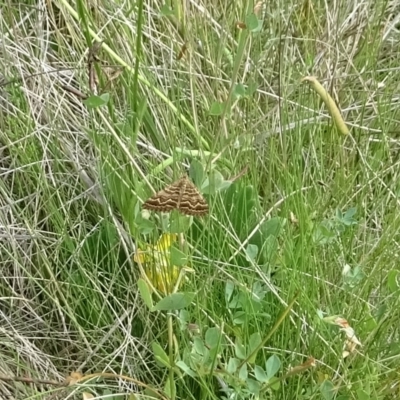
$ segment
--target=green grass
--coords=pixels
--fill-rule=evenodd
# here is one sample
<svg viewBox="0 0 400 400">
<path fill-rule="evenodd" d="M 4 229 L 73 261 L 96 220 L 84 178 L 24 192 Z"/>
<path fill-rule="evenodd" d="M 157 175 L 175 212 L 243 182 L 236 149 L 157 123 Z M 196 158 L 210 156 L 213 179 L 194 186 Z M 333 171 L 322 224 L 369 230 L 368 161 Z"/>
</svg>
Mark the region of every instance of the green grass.
<svg viewBox="0 0 400 400">
<path fill-rule="evenodd" d="M 0 1 L 1 56 L 0 113 L 1 165 L 0 194 L 1 251 L 0 302 L 0 399 L 83 398 L 84 392 L 106 399 L 147 399 L 152 398 L 196 400 L 229 399 L 397 399 L 400 395 L 400 283 L 399 264 L 400 216 L 398 97 L 400 88 L 398 30 L 395 25 L 400 6 L 390 1 L 320 2 L 294 0 L 265 2 L 257 20 L 251 2 L 160 2 L 56 1 L 15 3 Z M 142 212 L 141 203 L 187 171 L 211 207 L 208 216 L 196 218 Z M 142 274 L 141 269 L 159 267 L 150 251 L 163 232 L 180 234 L 167 261 L 186 271 L 173 295 L 150 291 L 156 283 Z M 351 134 L 340 135 L 320 97 L 300 79 L 314 74 L 338 104 Z M 95 70 L 100 76 L 96 93 L 91 93 L 88 75 L 88 49 L 92 41 L 103 40 Z M 335 317 L 346 318 L 361 343 L 347 358 L 342 357 L 346 335 L 335 322 Z M 65 377 L 77 371 L 82 379 L 65 387 Z M 107 75 L 105 66 L 124 69 L 114 80 Z M 146 249 L 147 262 L 136 263 L 133 256 Z M 73 87 L 89 97 L 85 101 L 65 87 Z M 178 60 L 185 42 L 187 49 Z M 315 366 L 306 365 L 314 357 Z"/>
</svg>

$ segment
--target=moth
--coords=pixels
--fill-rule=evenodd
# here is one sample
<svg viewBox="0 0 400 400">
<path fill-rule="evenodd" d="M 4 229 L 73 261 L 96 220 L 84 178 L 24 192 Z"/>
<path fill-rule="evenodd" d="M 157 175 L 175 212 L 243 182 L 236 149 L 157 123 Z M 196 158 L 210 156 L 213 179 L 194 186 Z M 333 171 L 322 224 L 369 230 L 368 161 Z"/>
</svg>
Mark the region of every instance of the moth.
<svg viewBox="0 0 400 400">
<path fill-rule="evenodd" d="M 185 215 L 198 216 L 205 216 L 209 211 L 209 207 L 206 201 L 195 186 L 185 174 L 178 180 L 155 194 L 143 203 L 143 209 L 166 212 L 171 211 L 175 209 Z"/>
</svg>

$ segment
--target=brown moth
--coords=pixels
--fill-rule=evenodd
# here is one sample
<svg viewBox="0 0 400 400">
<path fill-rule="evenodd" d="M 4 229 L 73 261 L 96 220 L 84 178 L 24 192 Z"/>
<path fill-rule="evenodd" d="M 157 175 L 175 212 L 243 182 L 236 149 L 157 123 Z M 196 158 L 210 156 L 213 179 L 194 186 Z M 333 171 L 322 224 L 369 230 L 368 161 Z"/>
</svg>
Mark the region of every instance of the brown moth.
<svg viewBox="0 0 400 400">
<path fill-rule="evenodd" d="M 207 203 L 194 184 L 189 179 L 186 174 L 178 180 L 157 193 L 144 202 L 143 207 L 144 209 L 156 211 L 168 212 L 176 209 L 185 215 L 200 216 L 206 215 L 209 211 L 209 208 Z"/>
</svg>

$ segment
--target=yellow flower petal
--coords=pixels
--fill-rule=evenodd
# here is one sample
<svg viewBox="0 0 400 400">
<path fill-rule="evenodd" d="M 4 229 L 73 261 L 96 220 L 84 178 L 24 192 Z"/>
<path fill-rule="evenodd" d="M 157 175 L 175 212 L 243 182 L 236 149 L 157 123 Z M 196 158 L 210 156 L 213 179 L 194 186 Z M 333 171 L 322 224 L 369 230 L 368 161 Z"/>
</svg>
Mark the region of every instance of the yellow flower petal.
<svg viewBox="0 0 400 400">
<path fill-rule="evenodd" d="M 156 289 L 165 294 L 172 292 L 180 274 L 180 267 L 170 265 L 170 252 L 172 244 L 177 240 L 177 234 L 164 233 L 160 237 L 155 245 L 148 245 L 146 251 L 138 249 L 134 257 L 134 262 L 139 262 L 144 265 L 146 275 Z"/>
<path fill-rule="evenodd" d="M 158 251 L 165 251 L 170 249 L 172 245 L 177 239 L 177 234 L 163 233 L 160 237 L 155 247 Z"/>
<path fill-rule="evenodd" d="M 152 267 L 146 268 L 146 274 L 149 279 L 156 289 L 165 294 L 171 293 L 175 285 L 179 275 L 179 268 L 175 266 L 164 268 L 156 268 Z"/>
</svg>

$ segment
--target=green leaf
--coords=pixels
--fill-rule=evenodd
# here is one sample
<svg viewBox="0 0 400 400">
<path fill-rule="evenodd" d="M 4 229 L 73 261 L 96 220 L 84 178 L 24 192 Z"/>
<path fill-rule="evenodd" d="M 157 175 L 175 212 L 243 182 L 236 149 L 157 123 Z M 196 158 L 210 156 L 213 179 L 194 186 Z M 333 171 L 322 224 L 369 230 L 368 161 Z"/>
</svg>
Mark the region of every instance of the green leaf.
<svg viewBox="0 0 400 400">
<path fill-rule="evenodd" d="M 205 342 L 207 346 L 211 349 L 218 347 L 220 343 L 221 339 L 221 332 L 218 328 L 214 327 L 208 329 L 205 335 Z"/>
<path fill-rule="evenodd" d="M 233 89 L 233 96 L 236 98 L 241 98 L 245 96 L 246 94 L 246 87 L 241 83 L 237 84 L 236 84 Z"/>
<path fill-rule="evenodd" d="M 214 194 L 221 190 L 226 188 L 226 187 L 231 185 L 231 181 L 225 181 L 223 176 L 222 175 L 219 171 L 213 170 L 209 175 L 209 176 L 204 182 L 201 188 L 201 192 L 204 194 Z"/>
<path fill-rule="evenodd" d="M 362 389 L 357 389 L 356 394 L 357 392 L 357 400 L 370 400 L 371 398 L 369 394 L 365 391 Z"/>
<path fill-rule="evenodd" d="M 145 280 L 141 278 L 138 279 L 138 284 L 139 292 L 146 306 L 151 310 L 153 309 L 153 303 L 151 293 L 149 288 Z"/>
<path fill-rule="evenodd" d="M 246 258 L 251 262 L 255 260 L 257 256 L 258 252 L 258 246 L 254 244 L 248 244 L 246 248 Z"/>
<path fill-rule="evenodd" d="M 249 354 L 252 354 L 251 358 L 247 361 L 252 364 L 255 363 L 256 358 L 258 353 L 258 351 L 253 354 L 254 351 L 258 348 L 262 341 L 262 340 L 261 336 L 259 332 L 256 332 L 251 335 L 249 339 Z"/>
<path fill-rule="evenodd" d="M 171 368 L 169 357 L 162 347 L 157 342 L 153 342 L 152 345 L 152 350 L 155 357 L 161 364 L 162 365 L 168 368 Z"/>
<path fill-rule="evenodd" d="M 214 116 L 218 116 L 222 114 L 224 109 L 224 103 L 217 102 L 213 102 L 211 105 L 209 112 L 209 114 Z"/>
<path fill-rule="evenodd" d="M 355 225 L 358 223 L 356 219 L 354 217 L 357 211 L 357 209 L 358 208 L 354 207 L 347 210 L 343 216 L 340 212 L 340 216 L 341 214 L 340 222 L 347 226 Z"/>
<path fill-rule="evenodd" d="M 159 397 L 159 393 L 151 388 L 149 385 L 148 387 L 146 387 L 144 391 L 144 395 L 148 397 L 150 399 L 158 399 Z"/>
<path fill-rule="evenodd" d="M 164 390 L 165 392 L 168 396 L 168 398 L 173 399 L 177 398 L 176 397 L 176 385 L 174 380 L 172 381 L 172 385 L 171 383 L 170 376 L 168 376 L 168 377 L 165 384 Z"/>
<path fill-rule="evenodd" d="M 253 379 L 252 378 L 248 378 L 246 381 L 247 386 L 249 391 L 252 393 L 257 395 L 259 392 L 261 387 L 260 383 Z"/>
<path fill-rule="evenodd" d="M 179 249 L 174 245 L 170 247 L 170 261 L 171 265 L 179 267 L 185 266 L 187 263 L 187 255 Z"/>
<path fill-rule="evenodd" d="M 184 373 L 194 378 L 197 376 L 196 372 L 195 372 L 183 361 L 177 361 L 176 364 L 176 366 L 180 368 Z"/>
<path fill-rule="evenodd" d="M 244 360 L 246 357 L 246 352 L 245 348 L 241 342 L 240 338 L 238 338 L 236 339 L 235 348 L 235 354 L 237 358 Z"/>
<path fill-rule="evenodd" d="M 202 339 L 199 337 L 195 337 L 193 343 L 194 350 L 195 350 L 197 354 L 204 355 L 205 351 L 206 353 L 206 348 L 204 344 Z"/>
<path fill-rule="evenodd" d="M 247 364 L 245 363 L 240 367 L 239 371 L 238 376 L 240 380 L 245 381 L 246 381 L 248 377 L 248 373 Z"/>
<path fill-rule="evenodd" d="M 227 368 L 227 372 L 232 375 L 235 373 L 236 373 L 237 369 L 238 368 L 240 364 L 240 360 L 239 360 L 236 358 L 230 358 L 228 362 Z"/>
<path fill-rule="evenodd" d="M 258 365 L 257 364 L 254 368 L 254 374 L 256 379 L 260 382 L 264 383 L 268 381 L 268 377 L 264 370 Z"/>
<path fill-rule="evenodd" d="M 316 228 L 316 229 L 313 234 L 313 238 L 315 243 L 322 244 L 326 244 L 331 242 L 335 240 L 336 236 L 336 233 L 332 231 L 332 229 L 327 221 L 322 221 Z"/>
<path fill-rule="evenodd" d="M 274 259 L 278 254 L 277 250 L 278 248 L 278 238 L 281 234 L 286 223 L 285 219 L 279 217 L 275 217 L 263 222 L 248 243 L 258 246 L 259 252 L 257 258 L 257 262 L 264 262 L 270 264 L 272 263 Z M 248 231 L 253 231 L 253 227 Z"/>
<path fill-rule="evenodd" d="M 266 370 L 268 378 L 269 379 L 270 379 L 276 375 L 276 374 L 279 370 L 281 366 L 281 362 L 279 358 L 275 355 L 273 355 L 267 360 L 266 365 Z"/>
<path fill-rule="evenodd" d="M 399 271 L 395 270 L 391 270 L 390 272 L 389 270 L 387 281 L 388 289 L 389 289 L 391 293 L 395 293 L 399 291 Z"/>
<path fill-rule="evenodd" d="M 141 213 L 140 213 L 136 215 L 135 223 L 136 227 L 142 235 L 146 235 L 154 231 L 156 227 L 155 223 L 153 221 L 146 219 L 142 217 Z"/>
<path fill-rule="evenodd" d="M 193 159 L 191 162 L 189 170 L 189 175 L 197 187 L 200 187 L 203 182 L 204 176 L 204 171 L 203 164 L 199 161 L 197 159 Z"/>
<path fill-rule="evenodd" d="M 280 380 L 278 378 L 274 377 L 272 377 L 269 381 L 269 386 L 272 390 L 277 391 L 280 389 Z"/>
<path fill-rule="evenodd" d="M 270 236 L 279 237 L 280 234 L 282 230 L 286 223 L 286 219 L 279 217 L 274 217 L 264 222 L 266 223 L 262 225 L 262 232 L 263 234 L 266 238 Z"/>
<path fill-rule="evenodd" d="M 356 266 L 353 268 L 349 267 L 351 266 L 346 265 L 343 271 L 344 282 L 350 287 L 354 287 L 358 285 L 367 277 L 360 266 Z"/>
<path fill-rule="evenodd" d="M 165 231 L 169 233 L 177 233 L 177 234 L 185 232 L 189 229 L 192 224 L 193 220 L 192 217 L 186 216 L 181 214 L 176 210 L 175 210 L 170 213 L 169 224 L 166 228 Z"/>
<path fill-rule="evenodd" d="M 195 294 L 187 292 L 188 293 L 174 293 L 167 296 L 160 300 L 153 308 L 153 310 L 166 311 L 179 310 L 188 306 L 191 304 L 194 298 Z"/>
<path fill-rule="evenodd" d="M 246 17 L 246 25 L 249 30 L 254 33 L 261 31 L 263 22 L 262 20 L 258 20 L 257 16 L 253 13 Z"/>
<path fill-rule="evenodd" d="M 261 283 L 259 280 L 255 281 L 251 289 L 252 299 L 257 302 L 261 302 L 269 291 L 270 290 L 267 290 L 266 286 Z"/>
<path fill-rule="evenodd" d="M 233 320 L 234 324 L 239 325 L 241 325 L 245 323 L 247 319 L 247 313 L 244 311 L 236 311 L 233 315 Z"/>
<path fill-rule="evenodd" d="M 88 97 L 87 99 L 83 100 L 83 103 L 89 108 L 98 108 L 104 106 L 109 102 L 110 96 L 108 93 L 105 93 L 100 96 L 93 95 Z"/>
<path fill-rule="evenodd" d="M 334 386 L 332 382 L 327 380 L 320 385 L 320 390 L 321 394 L 325 400 L 329 400 L 333 399 L 334 395 Z"/>
<path fill-rule="evenodd" d="M 245 21 L 246 25 L 249 30 L 252 30 L 257 29 L 258 25 L 258 20 L 257 16 L 253 13 L 252 13 L 248 15 L 247 14 Z"/>
<path fill-rule="evenodd" d="M 190 322 L 191 318 L 191 315 L 188 310 L 184 309 L 180 310 L 178 319 L 180 326 L 181 330 L 186 330 L 189 322 Z"/>
</svg>

